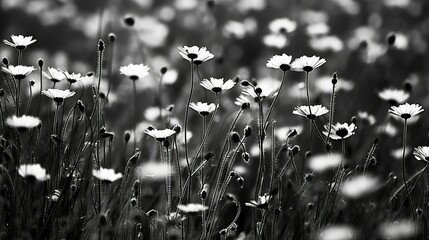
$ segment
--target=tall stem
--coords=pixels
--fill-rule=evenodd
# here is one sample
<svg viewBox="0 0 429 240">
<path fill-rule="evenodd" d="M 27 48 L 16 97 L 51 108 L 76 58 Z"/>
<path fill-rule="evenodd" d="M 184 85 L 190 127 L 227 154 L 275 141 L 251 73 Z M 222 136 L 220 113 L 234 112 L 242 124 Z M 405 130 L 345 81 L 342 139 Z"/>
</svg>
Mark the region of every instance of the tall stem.
<svg viewBox="0 0 429 240">
<path fill-rule="evenodd" d="M 310 117 L 312 114 L 311 109 L 309 90 L 309 72 L 306 72 L 305 86 L 306 90 L 307 103 L 309 110 Z"/>
<path fill-rule="evenodd" d="M 136 115 L 137 109 L 137 101 L 136 84 L 134 80 L 133 81 L 133 94 L 134 100 L 133 107 L 133 116 L 134 132 L 133 136 L 134 142 L 134 149 L 136 149 L 137 143 L 136 129 L 137 125 Z"/>
<path fill-rule="evenodd" d="M 272 103 L 270 107 L 266 117 L 265 119 L 265 123 L 267 123 L 274 107 L 278 98 L 279 98 L 280 93 L 282 88 L 284 84 L 286 71 L 283 71 L 283 73 L 281 83 L 279 88 L 277 92 L 277 94 Z"/>
<path fill-rule="evenodd" d="M 406 145 L 407 127 L 407 119 L 404 119 L 403 138 L 403 143 L 402 162 L 402 175 L 405 188 L 409 202 L 410 206 L 411 213 L 414 221 L 415 221 L 414 208 L 408 185 L 406 177 L 405 168 L 405 157 Z"/>
</svg>

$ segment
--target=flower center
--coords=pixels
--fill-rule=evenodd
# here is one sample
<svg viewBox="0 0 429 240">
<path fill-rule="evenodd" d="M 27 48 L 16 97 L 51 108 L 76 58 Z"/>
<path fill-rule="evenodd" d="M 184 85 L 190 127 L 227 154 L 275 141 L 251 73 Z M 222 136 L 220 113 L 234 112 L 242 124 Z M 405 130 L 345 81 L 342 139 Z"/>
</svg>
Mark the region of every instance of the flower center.
<svg viewBox="0 0 429 240">
<path fill-rule="evenodd" d="M 348 130 L 344 128 L 342 128 L 336 131 L 336 135 L 337 135 L 342 138 L 346 137 L 348 134 Z"/>
<path fill-rule="evenodd" d="M 397 101 L 394 99 L 388 99 L 387 102 L 391 105 L 393 106 L 394 104 L 395 106 L 398 105 L 398 101 Z"/>
<path fill-rule="evenodd" d="M 64 99 L 60 97 L 54 97 L 53 100 L 58 104 L 62 104 L 62 103 Z"/>
<path fill-rule="evenodd" d="M 316 115 L 314 114 L 308 114 L 306 117 L 311 120 L 314 120 L 316 117 Z"/>
<path fill-rule="evenodd" d="M 194 64 L 197 65 L 199 65 L 203 63 L 203 61 L 199 60 L 194 60 Z"/>
<path fill-rule="evenodd" d="M 16 49 L 21 51 L 22 50 L 26 49 L 26 46 L 24 45 L 16 45 L 15 47 Z"/>
<path fill-rule="evenodd" d="M 290 68 L 290 65 L 286 64 L 282 64 L 281 63 L 280 68 L 282 71 L 286 71 L 290 70 L 291 66 Z"/>
<path fill-rule="evenodd" d="M 164 137 L 160 137 L 156 138 L 157 141 L 162 142 L 167 138 Z"/>
<path fill-rule="evenodd" d="M 199 112 L 201 116 L 206 116 L 210 113 L 207 111 L 201 111 Z"/>
<path fill-rule="evenodd" d="M 311 72 L 313 69 L 313 67 L 309 66 L 304 66 L 303 69 L 305 72 Z"/>
<path fill-rule="evenodd" d="M 212 91 L 216 93 L 220 93 L 222 90 L 222 88 L 218 87 L 214 87 L 213 86 Z"/>
<path fill-rule="evenodd" d="M 190 59 L 194 59 L 198 57 L 198 55 L 194 53 L 188 53 L 188 55 L 187 55 Z"/>
<path fill-rule="evenodd" d="M 411 116 L 411 114 L 407 113 L 403 113 L 402 115 L 401 113 L 401 118 L 405 119 L 409 119 Z"/>
<path fill-rule="evenodd" d="M 14 75 L 15 79 L 20 80 L 24 79 L 25 77 L 25 75 L 23 74 L 18 74 Z"/>
<path fill-rule="evenodd" d="M 128 77 L 133 81 L 135 81 L 139 79 L 140 78 L 136 75 L 132 75 Z"/>
</svg>

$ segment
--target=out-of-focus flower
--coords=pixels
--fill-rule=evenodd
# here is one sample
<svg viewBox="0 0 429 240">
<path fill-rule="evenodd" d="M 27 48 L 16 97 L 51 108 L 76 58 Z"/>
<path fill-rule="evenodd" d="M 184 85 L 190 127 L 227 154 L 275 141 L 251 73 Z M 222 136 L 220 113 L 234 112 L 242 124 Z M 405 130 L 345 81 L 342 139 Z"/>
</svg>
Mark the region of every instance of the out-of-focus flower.
<svg viewBox="0 0 429 240">
<path fill-rule="evenodd" d="M 308 163 L 308 167 L 315 172 L 319 172 L 320 173 L 337 167 L 341 164 L 343 156 L 339 153 L 331 153 L 327 154 L 322 154 L 311 156 Z"/>
<path fill-rule="evenodd" d="M 386 101 L 390 104 L 392 105 L 396 105 L 404 103 L 409 97 L 410 96 L 409 93 L 401 89 L 384 89 L 378 93 L 378 96 L 382 99 Z"/>
<path fill-rule="evenodd" d="M 291 66 L 292 56 L 287 55 L 283 53 L 282 55 L 275 55 L 269 59 L 267 63 L 266 62 L 266 66 L 270 68 L 279 69 L 283 71 L 287 71 L 291 69 Z"/>
<path fill-rule="evenodd" d="M 32 66 L 24 66 L 20 65 L 14 66 L 10 65 L 7 67 L 2 67 L 2 71 L 11 75 L 16 79 L 18 80 L 22 80 L 23 79 L 31 73 L 37 69 Z"/>
<path fill-rule="evenodd" d="M 144 65 L 145 64 L 128 64 L 130 65 L 120 67 L 120 73 L 128 77 L 130 80 L 135 81 L 143 78 L 147 76 L 149 73 L 150 68 L 149 67 Z"/>
<path fill-rule="evenodd" d="M 329 33 L 330 29 L 329 25 L 323 22 L 316 22 L 318 23 L 314 23 L 307 26 L 306 31 L 309 36 L 313 37 L 318 36 L 325 35 Z"/>
<path fill-rule="evenodd" d="M 362 122 L 371 126 L 372 125 L 374 125 L 376 121 L 375 117 L 367 112 L 363 111 L 358 111 L 357 114 L 358 119 Z"/>
<path fill-rule="evenodd" d="M 358 2 L 353 0 L 331 0 L 339 5 L 344 11 L 350 15 L 355 15 L 359 13 L 360 11 L 360 6 Z"/>
<path fill-rule="evenodd" d="M 57 83 L 65 79 L 66 77 L 65 73 L 63 71 L 50 67 L 48 67 L 48 71 L 43 71 L 43 76 L 48 79 L 52 81 L 53 83 Z"/>
<path fill-rule="evenodd" d="M 11 42 L 7 40 L 3 40 L 3 43 L 7 45 L 15 48 L 18 50 L 23 50 L 25 49 L 30 45 L 37 41 L 35 38 L 34 40 L 32 36 L 29 36 L 25 37 L 22 35 L 12 35 L 11 37 L 12 41 L 13 42 Z"/>
<path fill-rule="evenodd" d="M 329 135 L 330 138 L 334 140 L 343 140 L 350 137 L 355 134 L 356 126 L 354 123 L 349 124 L 347 123 L 342 123 L 344 124 L 338 123 L 331 125 L 331 131 Z M 323 126 L 325 127 L 326 131 L 323 131 L 323 135 L 324 133 L 327 137 L 328 135 L 329 126 L 327 125 Z"/>
<path fill-rule="evenodd" d="M 324 94 L 331 94 L 332 92 L 332 76 L 323 76 L 314 80 L 315 90 L 317 92 Z M 335 90 L 336 92 L 341 91 L 345 91 L 347 92 L 353 90 L 354 86 L 354 84 L 351 80 L 342 79 L 337 82 L 335 86 Z"/>
<path fill-rule="evenodd" d="M 178 50 L 179 48 L 179 54 L 185 59 L 189 61 L 194 63 L 195 65 L 199 65 L 213 58 L 214 56 L 213 54 L 206 49 L 206 47 L 202 47 L 200 48 L 196 46 L 188 47 L 189 46 L 180 47 L 179 45 Z"/>
<path fill-rule="evenodd" d="M 384 0 L 383 2 L 385 6 L 389 7 L 406 8 L 410 6 L 410 4 L 411 0 Z"/>
<path fill-rule="evenodd" d="M 75 95 L 76 92 L 68 90 L 52 89 L 48 89 L 46 90 L 42 90 L 42 94 L 52 99 L 58 104 L 62 104 L 64 100 L 71 97 Z"/>
<path fill-rule="evenodd" d="M 296 28 L 297 27 L 297 23 L 287 18 L 281 18 L 273 20 L 269 24 L 269 28 L 273 33 L 282 34 L 293 32 Z"/>
<path fill-rule="evenodd" d="M 351 178 L 344 182 L 341 187 L 341 193 L 346 197 L 355 199 L 363 197 L 374 192 L 379 189 L 379 182 L 378 178 L 368 175 L 359 175 Z"/>
<path fill-rule="evenodd" d="M 186 205 L 181 205 L 181 204 L 176 207 L 185 213 L 190 214 L 196 214 L 200 212 L 206 211 L 208 208 L 208 207 L 201 204 L 195 203 L 189 203 Z"/>
<path fill-rule="evenodd" d="M 166 225 L 166 226 L 173 227 L 177 226 L 183 221 L 187 218 L 185 217 L 180 214 L 175 212 L 172 212 L 167 215 L 164 215 L 159 218 L 158 221 Z"/>
<path fill-rule="evenodd" d="M 389 121 L 387 124 L 377 127 L 377 133 L 385 134 L 391 137 L 394 137 L 398 132 L 397 128 L 392 124 Z"/>
<path fill-rule="evenodd" d="M 249 11 L 260 11 L 264 9 L 265 9 L 267 2 L 266 4 L 266 0 L 237 0 L 239 1 L 234 1 L 236 7 L 239 12 L 246 13 Z"/>
<path fill-rule="evenodd" d="M 395 47 L 397 49 L 403 50 L 407 50 L 409 45 L 409 40 L 407 36 L 405 34 L 401 33 L 395 33 L 395 41 L 393 47 Z"/>
<path fill-rule="evenodd" d="M 278 139 L 283 140 L 288 136 L 288 134 L 294 130 L 296 130 L 298 135 L 299 134 L 303 131 L 303 126 L 301 125 L 292 125 L 290 126 L 285 126 L 277 128 L 275 132 L 275 135 Z"/>
<path fill-rule="evenodd" d="M 415 148 L 413 153 L 415 158 L 420 161 L 424 161 L 429 163 L 429 147 L 427 146 L 419 146 Z"/>
<path fill-rule="evenodd" d="M 343 41 L 342 43 L 341 39 L 336 36 L 321 36 L 323 37 L 319 37 L 310 39 L 309 43 L 310 47 L 317 51 L 327 51 L 338 52 L 342 50 L 344 46 Z"/>
<path fill-rule="evenodd" d="M 93 170 L 92 172 L 94 176 L 95 177 L 104 182 L 109 183 L 110 183 L 122 178 L 122 173 L 115 173 L 114 169 L 109 169 L 101 167 L 100 168 L 99 170 Z"/>
<path fill-rule="evenodd" d="M 399 107 L 393 106 L 391 108 L 388 112 L 393 115 L 399 116 L 405 120 L 406 120 L 419 114 L 424 111 L 422 107 L 420 105 L 416 104 L 410 104 L 406 103 L 404 104 L 397 106 Z"/>
<path fill-rule="evenodd" d="M 229 38 L 234 37 L 238 39 L 242 39 L 245 37 L 246 33 L 246 29 L 245 24 L 237 21 L 229 21 L 225 23 L 225 24 L 222 31 L 225 36 L 225 37 Z"/>
<path fill-rule="evenodd" d="M 39 164 L 23 164 L 22 166 L 21 164 L 18 170 L 19 175 L 20 175 L 25 178 L 29 181 L 34 182 L 35 180 L 40 181 L 45 181 L 49 179 L 50 177 L 50 175 L 46 173 L 46 169 L 45 169 Z"/>
<path fill-rule="evenodd" d="M 355 239 L 356 235 L 355 231 L 352 227 L 345 225 L 333 225 L 335 226 L 330 226 L 324 229 L 319 233 L 318 240 L 351 240 Z"/>
<path fill-rule="evenodd" d="M 154 48 L 163 46 L 169 34 L 169 30 L 168 26 L 161 22 L 157 19 L 151 16 L 145 16 L 140 18 L 136 17 L 135 22 L 134 28 L 138 34 L 139 38 L 145 45 L 145 46 Z"/>
<path fill-rule="evenodd" d="M 403 151 L 404 151 L 402 147 L 401 148 L 393 149 L 388 153 L 395 159 L 398 160 L 402 160 Z M 411 152 L 411 148 L 407 146 L 405 149 L 405 156 L 407 157 Z"/>
<path fill-rule="evenodd" d="M 159 107 L 148 107 L 144 112 L 144 117 L 149 121 L 154 121 L 161 117 L 161 112 L 163 116 L 166 116 L 168 113 L 169 112 L 165 109 L 164 108 L 160 111 Z"/>
<path fill-rule="evenodd" d="M 208 115 L 214 111 L 218 106 L 217 106 L 213 103 L 210 104 L 206 103 L 199 102 L 195 103 L 191 102 L 189 106 L 191 108 L 200 114 L 200 115 L 204 117 Z"/>
<path fill-rule="evenodd" d="M 202 81 L 201 81 L 200 85 L 208 90 L 209 90 L 217 94 L 219 94 L 225 90 L 232 89 L 230 88 L 234 87 L 235 83 L 234 81 L 230 79 L 224 82 L 224 79 L 222 78 L 219 79 L 211 77 L 210 80 L 206 79 L 205 79 Z"/>
<path fill-rule="evenodd" d="M 293 114 L 305 117 L 308 119 L 313 120 L 317 117 L 321 116 L 329 112 L 329 110 L 325 107 L 321 105 L 311 105 L 310 107 L 308 106 L 298 106 L 294 108 Z"/>
<path fill-rule="evenodd" d="M 6 125 L 10 126 L 10 127 L 18 129 L 19 131 L 23 131 L 27 130 L 40 126 L 41 122 L 41 120 L 40 119 L 36 117 L 23 115 L 23 116 L 18 117 L 14 115 L 15 116 L 9 117 L 6 120 Z"/>
<path fill-rule="evenodd" d="M 395 240 L 406 239 L 410 239 L 418 234 L 419 230 L 418 226 L 410 220 L 404 219 L 403 220 L 399 220 L 392 222 L 387 222 L 382 224 L 379 228 L 379 233 L 383 239 Z"/>
<path fill-rule="evenodd" d="M 157 130 L 159 129 L 152 129 L 150 130 L 148 129 L 144 132 L 148 135 L 152 137 L 158 141 L 161 142 L 165 141 L 168 138 L 176 134 L 177 133 L 173 130 L 169 129 Z"/>
<path fill-rule="evenodd" d="M 292 64 L 292 70 L 294 71 L 303 72 L 301 71 L 310 72 L 319 67 L 325 63 L 326 63 L 326 60 L 317 56 L 307 57 L 309 56 L 302 56 L 294 61 Z"/>
<path fill-rule="evenodd" d="M 175 69 L 168 69 L 168 71 L 163 75 L 162 82 L 164 84 L 174 84 L 176 81 L 179 75 L 177 70 Z"/>
<path fill-rule="evenodd" d="M 265 35 L 263 38 L 263 42 L 267 47 L 271 47 L 279 49 L 281 49 L 287 46 L 289 42 L 285 35 L 272 33 L 271 34 Z"/>
<path fill-rule="evenodd" d="M 272 196 L 268 194 L 264 194 L 263 196 L 258 196 L 258 200 L 257 201 L 253 200 L 247 203 L 245 203 L 246 206 L 251 207 L 257 208 L 260 209 L 266 209 L 270 200 L 272 197 Z"/>
<path fill-rule="evenodd" d="M 137 167 L 136 171 L 137 175 L 140 179 L 147 180 L 151 180 L 155 181 L 164 180 L 164 178 L 172 174 L 173 170 L 170 165 L 169 165 L 165 163 L 147 162 Z"/>
<path fill-rule="evenodd" d="M 235 104 L 243 109 L 243 110 L 249 108 L 250 106 L 250 100 L 247 95 L 244 95 L 243 94 L 239 95 L 234 102 L 234 104 Z"/>
</svg>

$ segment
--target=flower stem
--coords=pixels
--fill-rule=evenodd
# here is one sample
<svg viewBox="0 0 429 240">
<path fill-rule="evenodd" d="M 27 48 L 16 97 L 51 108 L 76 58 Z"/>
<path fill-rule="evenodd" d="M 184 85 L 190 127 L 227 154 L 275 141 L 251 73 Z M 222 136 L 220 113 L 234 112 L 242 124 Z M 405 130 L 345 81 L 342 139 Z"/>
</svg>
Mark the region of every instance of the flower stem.
<svg viewBox="0 0 429 240">
<path fill-rule="evenodd" d="M 278 98 L 279 98 L 280 93 L 285 81 L 285 77 L 286 71 L 283 71 L 282 80 L 279 88 L 277 92 L 277 94 L 272 103 L 270 107 L 266 117 L 265 119 L 265 123 L 267 123 L 274 107 Z"/>
<path fill-rule="evenodd" d="M 403 143 L 402 162 L 402 175 L 405 188 L 409 202 L 411 213 L 414 221 L 415 221 L 414 208 L 408 185 L 406 177 L 405 168 L 405 157 L 406 145 L 407 127 L 407 119 L 404 119 L 403 138 Z"/>
</svg>

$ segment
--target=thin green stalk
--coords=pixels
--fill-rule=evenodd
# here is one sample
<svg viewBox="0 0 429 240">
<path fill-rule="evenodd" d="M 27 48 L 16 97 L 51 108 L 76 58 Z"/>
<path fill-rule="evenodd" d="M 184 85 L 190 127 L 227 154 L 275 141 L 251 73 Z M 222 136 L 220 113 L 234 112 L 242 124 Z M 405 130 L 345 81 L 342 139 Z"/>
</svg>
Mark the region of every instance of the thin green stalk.
<svg viewBox="0 0 429 240">
<path fill-rule="evenodd" d="M 286 71 L 283 71 L 283 73 L 281 83 L 279 88 L 277 92 L 277 94 L 272 103 L 270 107 L 266 117 L 264 123 L 268 123 L 270 117 L 273 109 L 281 92 L 281 90 L 284 84 L 285 80 Z"/>
<path fill-rule="evenodd" d="M 417 219 L 415 219 L 414 208 L 412 200 L 410 193 L 406 177 L 405 168 L 405 157 L 406 145 L 407 127 L 407 119 L 404 119 L 403 136 L 403 143 L 402 162 L 402 175 L 405 188 L 407 196 L 409 201 L 411 213 L 414 221 Z"/>
</svg>

